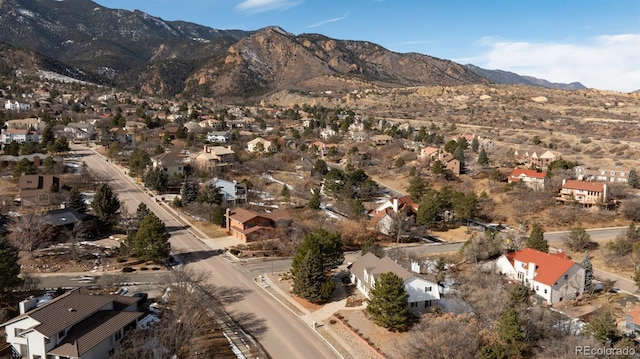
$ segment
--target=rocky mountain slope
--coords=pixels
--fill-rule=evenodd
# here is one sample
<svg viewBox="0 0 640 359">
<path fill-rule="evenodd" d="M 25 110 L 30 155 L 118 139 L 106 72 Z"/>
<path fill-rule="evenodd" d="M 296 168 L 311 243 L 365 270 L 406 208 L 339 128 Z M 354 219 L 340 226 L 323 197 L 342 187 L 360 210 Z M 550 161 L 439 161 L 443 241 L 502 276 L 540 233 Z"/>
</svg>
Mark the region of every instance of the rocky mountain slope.
<svg viewBox="0 0 640 359">
<path fill-rule="evenodd" d="M 579 82 L 573 82 L 568 84 L 562 83 L 556 83 L 530 76 L 524 76 L 512 72 L 500 70 L 489 70 L 470 64 L 464 66 L 479 75 L 497 84 L 510 84 L 543 87 L 551 89 L 574 90 L 582 90 L 588 88 Z"/>
<path fill-rule="evenodd" d="M 88 0 L 5 0 L 0 3 L 0 41 L 39 52 L 75 67 L 113 79 L 116 84 L 147 93 L 164 95 L 237 96 L 246 97 L 284 89 L 307 90 L 329 90 L 370 87 L 389 87 L 431 85 L 454 85 L 482 83 L 487 81 L 457 63 L 424 55 L 395 53 L 368 42 L 335 40 L 316 34 L 293 35 L 277 27 L 270 27 L 254 32 L 218 30 L 186 22 L 169 22 L 142 12 L 108 9 Z"/>
</svg>

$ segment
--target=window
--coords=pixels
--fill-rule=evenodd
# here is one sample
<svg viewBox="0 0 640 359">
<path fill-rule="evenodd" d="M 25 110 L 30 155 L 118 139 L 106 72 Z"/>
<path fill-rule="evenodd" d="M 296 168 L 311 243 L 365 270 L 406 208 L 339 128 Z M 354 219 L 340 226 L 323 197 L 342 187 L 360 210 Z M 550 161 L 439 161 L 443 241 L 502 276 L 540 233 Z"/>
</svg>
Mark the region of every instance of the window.
<svg viewBox="0 0 640 359">
<path fill-rule="evenodd" d="M 544 289 L 544 294 L 547 294 L 547 289 Z"/>
<path fill-rule="evenodd" d="M 431 302 L 432 301 L 428 300 L 426 301 L 425 302 L 425 308 L 429 307 L 431 306 Z"/>
<path fill-rule="evenodd" d="M 568 280 L 568 274 L 565 274 L 564 276 L 564 280 Z"/>
<path fill-rule="evenodd" d="M 49 344 L 51 341 L 51 339 L 49 338 L 45 338 L 45 344 Z"/>
<path fill-rule="evenodd" d="M 32 358 L 35 359 L 41 359 L 43 358 L 39 355 L 33 355 Z"/>
<path fill-rule="evenodd" d="M 410 307 L 412 308 L 417 307 L 417 302 L 410 302 Z"/>
<path fill-rule="evenodd" d="M 429 287 L 425 287 L 425 292 L 430 292 L 432 291 L 432 287 L 430 285 Z"/>
<path fill-rule="evenodd" d="M 115 335 L 115 340 L 118 341 L 122 338 L 122 334 L 120 330 L 116 332 Z"/>
<path fill-rule="evenodd" d="M 21 336 L 21 335 L 23 331 L 23 329 L 18 328 L 14 328 L 14 336 L 17 337 Z"/>
<path fill-rule="evenodd" d="M 62 331 L 58 333 L 58 338 L 61 339 L 65 336 L 66 332 L 65 334 L 65 330 Z"/>
<path fill-rule="evenodd" d="M 539 291 L 539 287 L 537 284 L 535 287 L 536 292 L 537 291 Z"/>
<path fill-rule="evenodd" d="M 20 344 L 19 346 L 20 354 L 26 357 L 28 350 L 28 348 L 26 344 Z"/>
</svg>

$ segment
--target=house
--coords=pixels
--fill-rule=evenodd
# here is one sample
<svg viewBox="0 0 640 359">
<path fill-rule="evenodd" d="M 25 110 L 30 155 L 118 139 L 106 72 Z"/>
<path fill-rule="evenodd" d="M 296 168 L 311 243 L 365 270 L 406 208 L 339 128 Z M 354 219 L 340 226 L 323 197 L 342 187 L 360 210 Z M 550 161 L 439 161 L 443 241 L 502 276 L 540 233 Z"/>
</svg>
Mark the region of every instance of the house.
<svg viewBox="0 0 640 359">
<path fill-rule="evenodd" d="M 364 142 L 368 140 L 369 138 L 368 132 L 362 131 L 351 132 L 351 138 L 353 141 L 360 142 Z"/>
<path fill-rule="evenodd" d="M 111 141 L 115 141 L 122 145 L 128 145 L 135 146 L 136 142 L 135 133 L 130 132 L 123 128 L 115 127 L 109 130 L 109 136 Z"/>
<path fill-rule="evenodd" d="M 255 241 L 261 239 L 266 233 L 275 229 L 279 220 L 290 220 L 291 218 L 289 214 L 286 210 L 282 210 L 260 213 L 241 208 L 237 208 L 233 210 L 228 209 L 226 215 L 227 224 L 226 228 L 230 234 L 245 243 Z"/>
<path fill-rule="evenodd" d="M 138 130 L 142 130 L 147 128 L 147 127 L 146 123 L 139 121 L 135 121 L 129 120 L 125 122 L 125 129 L 130 132 L 134 132 Z"/>
<path fill-rule="evenodd" d="M 41 131 L 48 125 L 39 118 L 26 118 L 22 119 L 9 120 L 4 123 L 8 129 L 34 129 L 37 131 Z"/>
<path fill-rule="evenodd" d="M 160 168 L 169 176 L 179 176 L 183 175 L 185 171 L 184 162 L 184 158 L 174 153 L 170 152 L 167 152 L 151 157 L 152 167 L 155 168 Z"/>
<path fill-rule="evenodd" d="M 531 164 L 535 166 L 543 169 L 547 167 L 550 163 L 556 161 L 557 157 L 557 156 L 550 151 L 546 151 L 541 155 L 539 156 L 534 152 L 531 157 Z"/>
<path fill-rule="evenodd" d="M 435 159 L 438 155 L 439 154 L 439 150 L 438 148 L 430 147 L 425 147 L 420 149 L 420 154 L 418 155 L 418 159 L 423 161 Z"/>
<path fill-rule="evenodd" d="M 390 143 L 393 141 L 393 137 L 392 137 L 388 135 L 375 135 L 371 137 L 371 141 L 372 141 L 374 145 L 378 146 L 381 145 L 385 145 Z"/>
<path fill-rule="evenodd" d="M 600 169 L 594 172 L 592 172 L 590 177 L 594 180 L 599 182 L 620 183 L 628 183 L 628 172 L 626 171 L 609 170 L 605 169 Z"/>
<path fill-rule="evenodd" d="M 39 136 L 36 132 L 25 129 L 8 129 L 4 130 L 0 136 L 0 142 L 3 144 L 9 144 L 13 141 L 20 143 L 30 143 L 35 142 L 35 143 L 39 142 Z"/>
<path fill-rule="evenodd" d="M 203 151 L 200 152 L 195 156 L 194 161 L 199 168 L 209 171 L 216 169 L 224 170 L 224 168 L 231 165 L 235 160 L 235 152 L 231 148 L 231 146 L 226 147 L 222 146 L 209 146 L 205 145 Z"/>
<path fill-rule="evenodd" d="M 322 157 L 326 156 L 332 148 L 338 148 L 338 144 L 328 144 L 321 141 L 316 141 L 312 143 L 312 147 L 315 146 L 316 150 L 316 154 Z"/>
<path fill-rule="evenodd" d="M 95 236 L 97 229 L 97 219 L 92 215 L 81 213 L 73 208 L 64 208 L 46 212 L 42 220 L 57 229 L 60 235 L 65 235 L 68 241 L 68 236 L 62 232 L 66 230 L 69 234 L 75 232 L 75 235 L 81 237 L 92 238 Z"/>
<path fill-rule="evenodd" d="M 58 194 L 63 190 L 60 178 L 52 175 L 22 175 L 19 179 L 18 187 L 19 191 L 19 197 L 16 201 L 25 206 L 45 206 L 54 204 L 55 202 L 53 197 Z"/>
<path fill-rule="evenodd" d="M 91 294 L 83 288 L 76 288 L 38 307 L 38 298 L 31 297 L 19 303 L 20 314 L 1 325 L 5 329 L 6 342 L 11 345 L 14 357 L 49 359 L 76 358 L 80 359 L 107 358 L 112 355 L 119 346 L 127 330 L 136 327 L 138 320 L 145 314 L 137 309 L 142 298 L 116 295 L 99 295 Z"/>
<path fill-rule="evenodd" d="M 549 187 L 549 178 L 546 173 L 528 169 L 521 169 L 517 168 L 508 176 L 508 183 L 522 183 L 526 186 L 534 190 L 543 190 Z"/>
<path fill-rule="evenodd" d="M 640 309 L 636 309 L 626 313 L 625 317 L 626 321 L 625 326 L 631 335 L 636 338 L 640 337 Z"/>
<path fill-rule="evenodd" d="M 375 213 L 379 213 L 384 211 L 388 208 L 392 209 L 394 213 L 404 210 L 408 212 L 408 213 L 417 214 L 419 204 L 413 201 L 410 196 L 404 196 L 399 198 L 395 197 L 391 198 L 387 201 L 374 210 Z"/>
<path fill-rule="evenodd" d="M 85 122 L 80 122 L 76 123 L 70 123 L 65 126 L 64 131 L 67 137 L 74 141 L 84 141 L 92 139 L 94 136 L 94 128 L 93 124 Z"/>
<path fill-rule="evenodd" d="M 17 101 L 15 101 L 7 100 L 4 107 L 6 109 L 4 110 L 19 111 L 17 112 L 22 111 L 30 109 L 30 104 L 26 103 L 21 103 Z"/>
<path fill-rule="evenodd" d="M 329 127 L 326 128 L 320 131 L 319 135 L 323 140 L 327 140 L 331 138 L 332 137 L 337 136 L 337 132 Z"/>
<path fill-rule="evenodd" d="M 558 197 L 556 199 L 557 201 L 565 203 L 578 203 L 585 207 L 591 207 L 595 205 L 601 205 L 607 207 L 611 206 L 613 202 L 611 199 L 609 189 L 607 184 L 603 182 L 588 182 L 573 180 L 564 180 Z"/>
<path fill-rule="evenodd" d="M 454 175 L 459 176 L 461 172 L 461 165 L 459 160 L 455 158 L 452 154 L 446 153 L 440 153 L 438 158 L 440 161 L 445 167 L 445 169 L 451 171 Z"/>
<path fill-rule="evenodd" d="M 408 302 L 409 309 L 415 311 L 430 307 L 436 303 L 440 298 L 438 284 L 413 274 L 388 257 L 380 259 L 373 254 L 369 252 L 348 266 L 351 273 L 350 277 L 352 282 L 365 297 L 370 298 L 370 292 L 379 278 L 381 274 L 391 272 L 397 275 L 403 280 L 405 289 L 409 295 Z"/>
<path fill-rule="evenodd" d="M 276 148 L 272 141 L 266 140 L 260 137 L 258 137 L 248 142 L 247 143 L 246 148 L 248 152 L 255 153 L 266 153 L 275 152 Z"/>
<path fill-rule="evenodd" d="M 497 270 L 511 279 L 520 282 L 533 290 L 535 294 L 545 299 L 549 305 L 566 300 L 576 299 L 584 290 L 585 269 L 570 259 L 563 253 L 550 254 L 529 248 L 525 248 L 519 251 L 507 253 L 498 258 L 496 265 Z"/>
<path fill-rule="evenodd" d="M 243 183 L 238 183 L 236 180 L 230 181 L 218 178 L 214 178 L 210 180 L 203 183 L 203 186 L 212 186 L 220 188 L 223 200 L 222 205 L 226 207 L 234 206 L 246 202 L 247 198 L 247 186 Z"/>
<path fill-rule="evenodd" d="M 419 205 L 408 196 L 398 198 L 391 198 L 373 211 L 374 214 L 370 221 L 370 226 L 374 228 L 379 232 L 388 236 L 395 233 L 399 218 L 411 225 L 415 223 L 415 218 Z"/>
<path fill-rule="evenodd" d="M 230 140 L 230 132 L 228 131 L 214 131 L 207 133 L 207 139 L 209 142 L 226 143 Z"/>
<path fill-rule="evenodd" d="M 205 128 L 216 128 L 220 127 L 221 123 L 222 122 L 216 119 L 207 117 L 203 119 L 203 120 L 199 122 L 200 127 Z"/>
</svg>

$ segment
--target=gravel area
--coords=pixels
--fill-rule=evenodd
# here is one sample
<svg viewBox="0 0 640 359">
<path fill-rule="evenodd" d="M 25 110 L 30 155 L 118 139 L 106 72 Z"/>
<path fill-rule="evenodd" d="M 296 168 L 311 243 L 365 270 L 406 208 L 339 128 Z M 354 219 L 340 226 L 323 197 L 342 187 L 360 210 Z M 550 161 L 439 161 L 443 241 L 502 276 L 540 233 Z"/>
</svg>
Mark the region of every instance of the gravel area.
<svg viewBox="0 0 640 359">
<path fill-rule="evenodd" d="M 322 334 L 332 345 L 335 341 L 338 345 L 333 346 L 342 354 L 344 358 L 365 359 L 380 359 L 384 357 L 374 351 L 365 344 L 361 338 L 359 338 L 343 324 L 336 320 L 333 325 L 331 319 L 323 322 L 323 326 L 317 329 L 321 329 L 329 335 Z"/>
<path fill-rule="evenodd" d="M 388 358 L 403 358 L 401 351 L 404 343 L 408 336 L 408 333 L 395 333 L 378 326 L 366 317 L 364 310 L 344 310 L 337 312 L 344 317 L 343 321 L 347 321 L 352 328 L 357 328 L 361 336 L 367 338 L 376 345 L 384 356 Z M 375 356 L 374 358 L 380 358 L 380 356 Z M 337 327 L 335 325 L 331 327 Z"/>
</svg>

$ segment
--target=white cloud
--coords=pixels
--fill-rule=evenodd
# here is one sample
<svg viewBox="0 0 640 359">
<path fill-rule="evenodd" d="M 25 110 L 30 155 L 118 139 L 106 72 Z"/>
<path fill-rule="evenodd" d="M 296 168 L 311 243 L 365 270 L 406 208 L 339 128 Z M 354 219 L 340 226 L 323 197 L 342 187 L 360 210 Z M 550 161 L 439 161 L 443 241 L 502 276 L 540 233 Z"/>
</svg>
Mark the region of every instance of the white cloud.
<svg viewBox="0 0 640 359">
<path fill-rule="evenodd" d="M 320 21 L 311 25 L 307 26 L 307 28 L 313 28 L 318 27 L 324 25 L 328 23 L 337 22 L 345 19 L 348 17 L 349 13 L 348 12 L 343 15 L 344 16 L 332 18 L 326 20 Z"/>
<path fill-rule="evenodd" d="M 521 75 L 529 75 L 545 79 L 554 82 L 569 82 L 578 81 L 591 88 L 628 92 L 640 89 L 640 34 L 620 34 L 618 35 L 605 35 L 594 38 L 585 44 L 519 42 L 501 41 L 494 38 L 483 38 L 478 42 L 482 46 L 489 47 L 488 51 L 472 58 L 460 59 L 456 61 L 463 63 L 470 62 L 481 67 L 489 69 L 497 69 L 515 72 Z"/>
<path fill-rule="evenodd" d="M 237 11 L 242 12 L 253 14 L 269 11 L 276 10 L 286 10 L 296 6 L 303 2 L 302 0 L 246 0 L 243 1 L 235 7 Z"/>
</svg>

